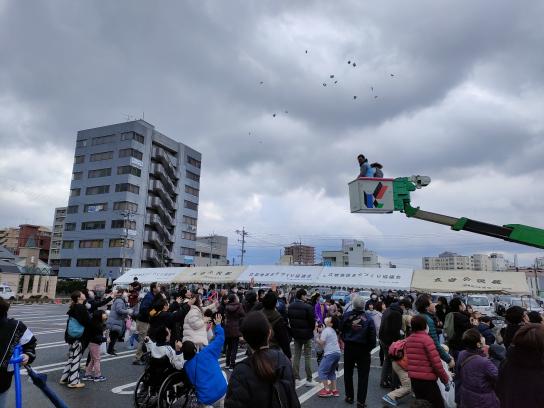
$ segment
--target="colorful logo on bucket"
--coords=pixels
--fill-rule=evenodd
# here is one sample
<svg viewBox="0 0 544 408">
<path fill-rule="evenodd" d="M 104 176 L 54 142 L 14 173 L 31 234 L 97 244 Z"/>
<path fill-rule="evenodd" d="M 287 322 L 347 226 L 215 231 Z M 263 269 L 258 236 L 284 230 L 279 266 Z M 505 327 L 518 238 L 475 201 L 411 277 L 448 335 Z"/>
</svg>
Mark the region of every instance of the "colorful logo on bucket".
<svg viewBox="0 0 544 408">
<path fill-rule="evenodd" d="M 380 202 L 384 195 L 388 188 L 388 186 L 384 186 L 380 181 L 372 193 L 372 194 L 364 192 L 364 198 L 365 206 L 370 209 L 374 208 L 378 208 L 378 209 L 383 207 L 383 203 Z"/>
</svg>

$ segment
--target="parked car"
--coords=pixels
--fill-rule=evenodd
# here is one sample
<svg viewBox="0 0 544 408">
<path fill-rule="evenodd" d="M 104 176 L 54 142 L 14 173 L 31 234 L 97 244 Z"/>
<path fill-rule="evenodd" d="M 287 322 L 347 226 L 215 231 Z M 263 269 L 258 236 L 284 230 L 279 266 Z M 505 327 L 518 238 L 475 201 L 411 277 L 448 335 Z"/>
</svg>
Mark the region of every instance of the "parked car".
<svg viewBox="0 0 544 408">
<path fill-rule="evenodd" d="M 510 305 L 513 297 L 510 295 L 500 295 L 495 298 L 495 313 L 499 316 L 503 316 L 506 310 Z"/>
<path fill-rule="evenodd" d="M 520 306 L 527 310 L 528 311 L 536 311 L 540 313 L 544 312 L 543 308 L 541 307 L 535 299 L 528 297 L 523 297 L 519 298 L 512 298 L 510 304 L 510 306 Z"/>
<path fill-rule="evenodd" d="M 16 293 L 12 291 L 12 289 L 8 286 L 3 284 L 1 285 L 0 286 L 0 297 L 4 299 L 5 300 L 15 300 L 16 298 Z"/>
<path fill-rule="evenodd" d="M 446 298 L 447 301 L 449 305 L 449 303 L 453 298 L 453 294 L 451 293 L 431 293 L 432 302 L 435 303 L 438 301 L 438 298 L 442 297 Z"/>
<path fill-rule="evenodd" d="M 486 295 L 468 295 L 466 299 L 466 304 L 472 307 L 473 311 L 479 311 L 482 315 L 486 315 L 491 316 L 494 312 L 494 308 L 492 300 Z"/>
<path fill-rule="evenodd" d="M 372 292 L 368 290 L 362 290 L 357 293 L 357 294 L 365 300 L 365 302 L 369 300 L 371 296 Z"/>
<path fill-rule="evenodd" d="M 345 291 L 336 291 L 332 294 L 331 298 L 336 301 L 342 300 L 344 303 L 345 304 L 349 303 L 351 301 L 350 294 L 349 292 Z"/>
</svg>

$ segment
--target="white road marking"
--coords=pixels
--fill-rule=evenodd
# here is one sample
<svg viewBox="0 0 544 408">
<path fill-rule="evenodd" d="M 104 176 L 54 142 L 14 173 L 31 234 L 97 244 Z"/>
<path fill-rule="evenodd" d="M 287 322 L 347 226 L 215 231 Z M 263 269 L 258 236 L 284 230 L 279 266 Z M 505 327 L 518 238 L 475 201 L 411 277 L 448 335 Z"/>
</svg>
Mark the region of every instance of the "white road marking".
<svg viewBox="0 0 544 408">
<path fill-rule="evenodd" d="M 299 401 L 301 405 L 313 396 L 319 392 L 322 388 L 321 383 L 320 383 L 299 397 Z M 338 371 L 337 375 L 337 379 L 342 377 L 344 375 L 344 371 L 343 369 Z M 378 352 L 380 348 L 381 347 L 377 346 L 371 351 L 371 355 L 372 355 Z M 371 368 L 375 368 L 372 365 Z"/>
<path fill-rule="evenodd" d="M 63 370 L 66 363 L 66 360 L 61 362 L 55 363 L 39 366 L 33 366 L 32 368 L 37 371 L 41 373 L 45 373 Z M 135 350 L 127 350 L 129 351 L 117 352 L 118 355 L 109 357 L 101 358 L 101 363 L 105 362 L 119 359 L 124 358 L 131 357 L 135 354 Z M 21 369 L 20 373 L 26 375 L 26 370 Z M 82 360 L 81 367 L 85 368 L 85 361 Z M 102 356 L 110 356 L 107 354 L 102 354 Z"/>
<path fill-rule="evenodd" d="M 33 332 L 34 335 L 40 335 L 47 334 L 60 333 L 65 331 L 65 329 L 54 329 L 52 330 L 40 332 Z"/>
<path fill-rule="evenodd" d="M 131 395 L 134 393 L 134 389 L 130 389 L 133 387 L 137 384 L 137 381 L 126 384 L 112 388 L 111 391 L 112 393 L 120 395 Z M 237 354 L 237 357 L 243 356 L 245 356 L 245 351 L 244 351 Z M 220 365 L 223 369 L 225 367 L 225 363 L 224 363 Z M 225 360 L 225 357 L 223 357 L 218 360 L 220 361 Z M 237 361 L 240 361 L 244 359 L 239 359 L 237 358 Z"/>
</svg>

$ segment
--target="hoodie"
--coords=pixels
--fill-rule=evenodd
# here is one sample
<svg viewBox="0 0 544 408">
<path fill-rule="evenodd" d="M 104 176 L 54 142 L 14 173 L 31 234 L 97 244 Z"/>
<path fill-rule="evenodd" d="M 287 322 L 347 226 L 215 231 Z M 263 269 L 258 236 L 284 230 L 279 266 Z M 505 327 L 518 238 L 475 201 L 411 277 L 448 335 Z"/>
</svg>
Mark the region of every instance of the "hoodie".
<svg viewBox="0 0 544 408">
<path fill-rule="evenodd" d="M 215 336 L 208 346 L 205 347 L 192 358 L 185 363 L 185 371 L 191 383 L 195 386 L 198 402 L 202 404 L 211 405 L 222 398 L 226 394 L 227 383 L 219 363 L 219 359 L 225 339 L 224 330 L 220 325 L 216 325 L 214 330 Z"/>
</svg>

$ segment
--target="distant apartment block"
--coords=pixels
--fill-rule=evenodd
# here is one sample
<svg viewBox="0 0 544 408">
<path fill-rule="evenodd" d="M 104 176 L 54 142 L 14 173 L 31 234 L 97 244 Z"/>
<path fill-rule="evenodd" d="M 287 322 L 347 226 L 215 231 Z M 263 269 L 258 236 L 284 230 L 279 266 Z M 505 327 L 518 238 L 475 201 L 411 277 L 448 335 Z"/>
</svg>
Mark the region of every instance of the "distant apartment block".
<svg viewBox="0 0 544 408">
<path fill-rule="evenodd" d="M 23 224 L 18 227 L 13 227 L 5 228 L 0 230 L 0 244 L 15 255 L 23 257 L 34 257 L 46 263 L 48 262 L 51 239 L 51 231 L 48 227 L 28 224 Z"/>
<path fill-rule="evenodd" d="M 58 275 L 60 264 L 60 252 L 62 245 L 62 239 L 67 208 L 65 207 L 59 207 L 55 209 L 53 226 L 49 256 L 49 264 L 54 274 Z"/>
<path fill-rule="evenodd" d="M 225 266 L 229 264 L 227 257 L 228 247 L 228 236 L 210 235 L 208 236 L 197 237 L 196 243 L 195 260 L 195 266 Z"/>
<path fill-rule="evenodd" d="M 292 256 L 292 263 L 295 265 L 315 265 L 315 247 L 296 243 L 293 244 L 284 248 L 284 256 Z"/>
<path fill-rule="evenodd" d="M 461 255 L 456 253 L 446 251 L 442 253 L 437 257 L 422 257 L 422 265 L 423 269 L 440 270 L 464 270 L 487 271 L 505 271 L 511 266 L 509 261 L 505 259 L 503 254 L 493 253 L 489 255 L 481 254 L 475 254 L 468 256 Z"/>
<path fill-rule="evenodd" d="M 77 136 L 70 194 L 64 226 L 59 264 L 59 276 L 86 278 L 97 276 L 117 277 L 127 267 L 189 266 L 194 264 L 200 183 L 201 153 L 158 132 L 154 126 L 142 120 L 128 122 L 79 131 Z"/>
<path fill-rule="evenodd" d="M 346 266 L 353 267 L 357 266 L 362 267 L 381 267 L 381 266 L 377 252 L 366 250 L 363 241 L 357 240 L 342 240 L 342 250 L 326 251 L 322 251 L 322 261 L 324 266 Z"/>
</svg>

